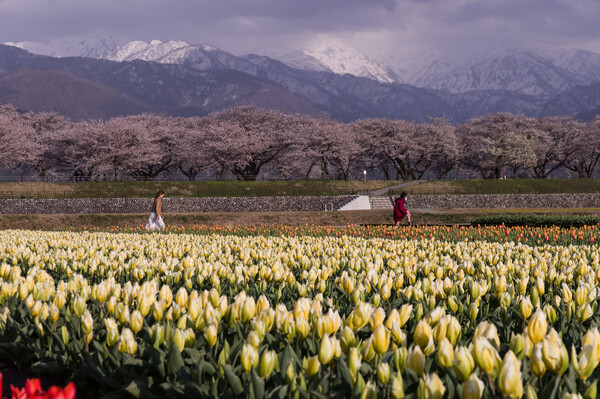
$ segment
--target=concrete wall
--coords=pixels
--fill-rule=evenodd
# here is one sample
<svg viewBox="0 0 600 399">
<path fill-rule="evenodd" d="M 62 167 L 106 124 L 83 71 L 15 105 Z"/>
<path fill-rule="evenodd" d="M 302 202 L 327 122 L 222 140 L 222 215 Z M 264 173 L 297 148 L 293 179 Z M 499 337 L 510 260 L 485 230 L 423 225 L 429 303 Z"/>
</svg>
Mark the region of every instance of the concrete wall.
<svg viewBox="0 0 600 399">
<path fill-rule="evenodd" d="M 600 208 L 600 195 L 592 193 L 587 194 L 486 194 L 464 195 L 412 195 L 407 198 L 407 207 L 428 209 L 443 208 L 535 208 Z"/>
<path fill-rule="evenodd" d="M 164 198 L 163 203 L 163 212 L 168 213 L 223 212 L 267 212 L 290 211 L 322 211 L 326 209 L 338 209 L 358 196 L 288 197 L 245 197 L 219 198 L 215 197 L 203 198 L 196 197 L 190 198 Z M 0 199 L 0 214 L 92 214 L 115 213 L 149 213 L 153 202 L 153 198 L 112 198 L 108 199 L 87 198 L 83 199 Z"/>
</svg>

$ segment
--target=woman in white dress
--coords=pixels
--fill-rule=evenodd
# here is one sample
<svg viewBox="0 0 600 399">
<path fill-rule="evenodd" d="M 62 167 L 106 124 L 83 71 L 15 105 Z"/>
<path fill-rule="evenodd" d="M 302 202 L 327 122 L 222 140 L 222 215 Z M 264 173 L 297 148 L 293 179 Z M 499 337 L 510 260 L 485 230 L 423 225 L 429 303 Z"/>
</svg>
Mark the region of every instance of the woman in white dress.
<svg viewBox="0 0 600 399">
<path fill-rule="evenodd" d="M 155 196 L 151 211 L 146 229 L 149 230 L 153 230 L 157 229 L 161 230 L 165 228 L 165 226 L 162 214 L 162 199 L 164 196 L 164 192 L 159 189 Z"/>
</svg>

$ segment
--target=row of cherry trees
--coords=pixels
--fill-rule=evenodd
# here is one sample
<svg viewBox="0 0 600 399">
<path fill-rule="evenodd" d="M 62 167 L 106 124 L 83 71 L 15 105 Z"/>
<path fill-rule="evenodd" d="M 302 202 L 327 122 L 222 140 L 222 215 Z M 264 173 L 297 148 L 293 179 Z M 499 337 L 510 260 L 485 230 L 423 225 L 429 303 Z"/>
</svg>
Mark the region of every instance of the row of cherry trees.
<svg viewBox="0 0 600 399">
<path fill-rule="evenodd" d="M 488 115 L 454 127 L 445 119 L 433 119 L 427 124 L 385 119 L 367 119 L 345 124 L 330 119 L 285 114 L 248 107 L 239 107 L 211 114 L 205 117 L 175 118 L 148 114 L 116 118 L 105 121 L 72 122 L 55 113 L 20 113 L 10 106 L 0 106 L 0 169 L 17 169 L 24 173 L 35 174 L 44 182 L 50 174 L 60 173 L 78 181 L 131 178 L 142 180 L 181 174 L 192 180 L 202 177 L 225 178 L 232 174 L 241 180 L 254 180 L 260 175 L 275 179 L 302 179 L 311 177 L 349 179 L 360 177 L 363 169 L 375 170 L 386 179 L 420 179 L 426 176 L 441 179 L 459 171 L 474 171 L 483 178 L 524 175 L 546 179 L 551 173 L 570 172 L 580 177 L 592 177 L 600 157 L 600 116 L 588 124 L 564 117 L 534 118 L 509 114 Z"/>
</svg>

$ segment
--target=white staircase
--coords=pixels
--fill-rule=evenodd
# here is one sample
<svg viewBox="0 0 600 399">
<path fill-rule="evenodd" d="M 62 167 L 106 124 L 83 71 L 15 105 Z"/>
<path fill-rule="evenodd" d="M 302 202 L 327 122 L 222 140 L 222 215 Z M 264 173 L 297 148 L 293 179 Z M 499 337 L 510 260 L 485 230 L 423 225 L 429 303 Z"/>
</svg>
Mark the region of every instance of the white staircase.
<svg viewBox="0 0 600 399">
<path fill-rule="evenodd" d="M 371 206 L 369 199 L 369 196 L 365 195 L 361 195 L 351 201 L 338 209 L 339 211 L 358 210 L 367 210 L 372 209 Z"/>
<path fill-rule="evenodd" d="M 389 196 L 372 196 L 370 197 L 371 209 L 392 209 L 393 205 L 392 201 Z"/>
</svg>

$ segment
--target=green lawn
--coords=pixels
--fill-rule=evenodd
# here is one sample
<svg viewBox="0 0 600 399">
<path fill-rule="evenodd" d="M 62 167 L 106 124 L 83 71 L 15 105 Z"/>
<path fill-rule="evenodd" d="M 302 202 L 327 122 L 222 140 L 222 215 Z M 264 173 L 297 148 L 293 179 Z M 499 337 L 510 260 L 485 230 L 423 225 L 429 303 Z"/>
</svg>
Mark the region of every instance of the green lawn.
<svg viewBox="0 0 600 399">
<path fill-rule="evenodd" d="M 547 193 L 600 193 L 600 179 L 510 179 L 506 180 L 488 179 L 474 179 L 472 180 L 452 180 L 428 181 L 408 187 L 402 190 L 395 190 L 393 194 L 398 194 L 403 191 L 413 195 L 426 194 L 521 194 L 529 193 L 533 194 L 538 193 L 542 194 Z"/>
<path fill-rule="evenodd" d="M 307 181 L 265 181 L 251 182 L 229 181 L 200 181 L 196 182 L 180 181 L 155 181 L 147 182 L 125 181 L 110 181 L 79 183 L 0 183 L 0 198 L 123 198 L 152 197 L 158 189 L 165 191 L 167 197 L 227 197 L 250 196 L 322 196 L 359 194 L 367 191 L 400 183 L 389 181 L 365 181 L 309 180 Z"/>
</svg>

